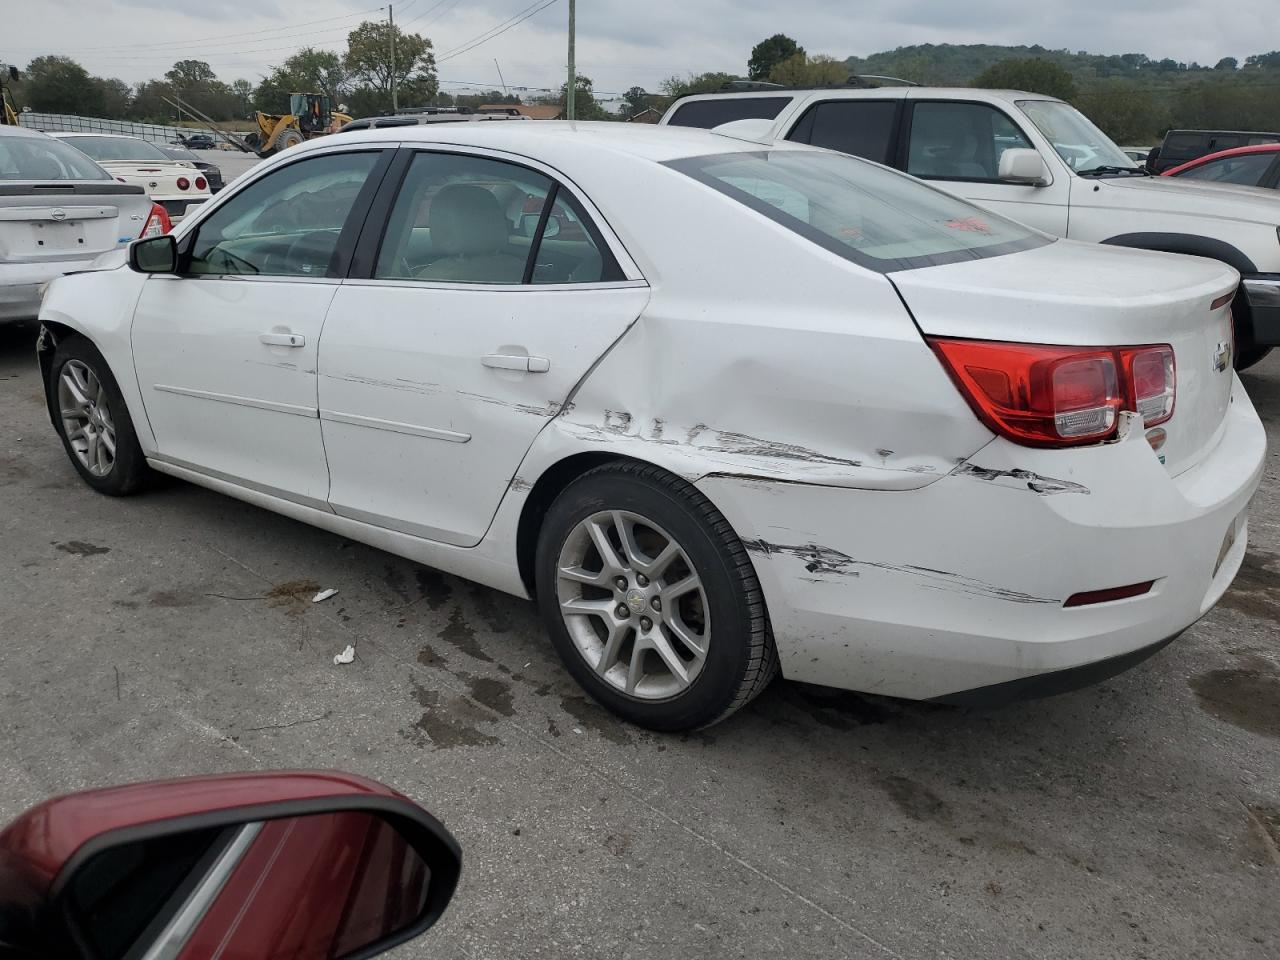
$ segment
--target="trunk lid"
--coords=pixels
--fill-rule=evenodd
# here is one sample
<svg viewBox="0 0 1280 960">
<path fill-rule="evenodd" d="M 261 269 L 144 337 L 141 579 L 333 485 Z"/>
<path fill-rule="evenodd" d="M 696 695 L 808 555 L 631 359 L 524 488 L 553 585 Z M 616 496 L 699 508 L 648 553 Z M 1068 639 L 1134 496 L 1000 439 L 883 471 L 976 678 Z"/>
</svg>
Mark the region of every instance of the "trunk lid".
<svg viewBox="0 0 1280 960">
<path fill-rule="evenodd" d="M 1229 302 L 1211 310 L 1212 303 L 1234 292 L 1240 277 L 1230 267 L 1207 259 L 1059 241 L 1033 250 L 974 261 L 893 273 L 890 277 L 924 335 L 1025 343 L 1104 347 L 1168 344 L 1174 349 L 1176 369 L 1175 407 L 1171 419 L 1160 426 L 1168 437 L 1158 453 L 1172 476 L 1197 464 L 1220 440 L 1234 379 L 1229 350 L 1232 343 Z"/>
<path fill-rule="evenodd" d="M 0 263 L 31 263 L 90 260 L 137 237 L 144 227 L 152 202 L 135 187 L 114 183 L 57 183 L 0 184 Z"/>
<path fill-rule="evenodd" d="M 195 185 L 196 178 L 203 175 L 195 167 L 182 162 L 103 160 L 97 162 L 113 176 L 121 178 L 127 183 L 142 186 L 151 197 L 174 197 L 207 198 L 209 194 L 208 186 L 198 190 Z M 179 177 L 188 180 L 188 187 L 182 190 L 178 185 Z"/>
</svg>

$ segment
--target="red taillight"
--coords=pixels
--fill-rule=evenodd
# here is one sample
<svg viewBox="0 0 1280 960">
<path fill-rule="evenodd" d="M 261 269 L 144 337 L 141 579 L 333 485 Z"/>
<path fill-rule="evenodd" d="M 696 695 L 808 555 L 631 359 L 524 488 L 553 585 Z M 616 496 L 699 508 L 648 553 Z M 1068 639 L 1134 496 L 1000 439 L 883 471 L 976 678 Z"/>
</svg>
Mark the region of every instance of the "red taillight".
<svg viewBox="0 0 1280 960">
<path fill-rule="evenodd" d="M 189 180 L 185 177 L 177 177 L 176 184 L 179 190 L 188 190 L 191 184 Z"/>
<path fill-rule="evenodd" d="M 194 182 L 197 190 L 202 190 L 206 189 L 207 185 L 207 181 L 202 177 L 197 177 Z"/>
<path fill-rule="evenodd" d="M 1171 347 L 1160 346 L 1126 351 L 1125 358 L 1129 366 L 1129 375 L 1136 411 L 1143 417 L 1145 426 L 1149 427 L 1166 422 L 1172 416 L 1176 389 L 1174 355 Z"/>
<path fill-rule="evenodd" d="M 1148 426 L 1167 421 L 1172 414 L 1174 398 L 1174 360 L 1171 346 L 1096 348 L 930 338 L 931 345 L 980 419 L 995 432 L 1024 445 L 1056 447 L 1093 443 L 1110 438 L 1115 432 L 1119 411 L 1126 409 L 1140 411 Z"/>
<path fill-rule="evenodd" d="M 172 228 L 172 221 L 163 207 L 158 204 L 153 204 L 149 215 L 139 236 L 140 239 L 162 235 L 168 233 Z"/>
</svg>

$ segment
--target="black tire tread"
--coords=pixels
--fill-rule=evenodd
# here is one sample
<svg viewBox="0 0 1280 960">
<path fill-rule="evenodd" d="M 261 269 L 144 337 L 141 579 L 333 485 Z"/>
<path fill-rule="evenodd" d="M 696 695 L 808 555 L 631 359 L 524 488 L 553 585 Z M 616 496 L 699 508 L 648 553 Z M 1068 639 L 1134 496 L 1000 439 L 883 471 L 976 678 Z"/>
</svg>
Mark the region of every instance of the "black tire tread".
<svg viewBox="0 0 1280 960">
<path fill-rule="evenodd" d="M 705 526 L 722 548 L 749 612 L 749 628 L 746 639 L 749 646 L 748 666 L 730 703 L 719 714 L 697 727 L 703 729 L 719 723 L 747 704 L 767 688 L 779 672 L 780 666 L 762 589 L 749 554 L 729 522 L 708 498 L 689 482 L 651 464 L 624 461 L 604 464 L 586 472 L 577 479 L 582 480 L 595 476 L 621 476 L 657 487 L 674 501 L 680 504 Z"/>
</svg>

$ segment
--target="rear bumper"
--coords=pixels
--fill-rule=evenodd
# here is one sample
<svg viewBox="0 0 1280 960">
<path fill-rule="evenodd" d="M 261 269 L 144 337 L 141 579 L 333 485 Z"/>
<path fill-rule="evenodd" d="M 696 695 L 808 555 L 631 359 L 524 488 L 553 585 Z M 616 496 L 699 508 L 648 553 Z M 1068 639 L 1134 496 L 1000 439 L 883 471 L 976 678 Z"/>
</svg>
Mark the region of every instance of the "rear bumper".
<svg viewBox="0 0 1280 960">
<path fill-rule="evenodd" d="M 1243 285 L 1249 305 L 1249 310 L 1253 328 L 1253 339 L 1256 344 L 1270 346 L 1280 345 L 1280 273 L 1243 277 Z"/>
<path fill-rule="evenodd" d="M 706 477 L 697 484 L 726 515 L 748 547 L 765 593 L 784 675 L 790 679 L 906 698 L 981 702 L 1056 692 L 1124 670 L 1194 623 L 1218 601 L 1240 569 L 1247 543 L 1246 507 L 1260 480 L 1265 456 L 1265 431 L 1237 378 L 1220 440 L 1198 465 L 1172 478 L 1136 427 L 1115 443 L 1070 451 L 1036 451 L 996 439 L 966 462 L 984 470 L 957 470 L 918 490 L 884 492 Z M 1149 593 L 1128 599 L 1065 608 L 1065 600 L 1075 594 L 1152 581 Z"/>
<path fill-rule="evenodd" d="M 28 320 L 37 318 L 45 287 L 55 278 L 67 272 L 84 269 L 93 261 L 94 257 L 82 259 L 36 263 L 0 264 L 0 322 Z"/>
</svg>

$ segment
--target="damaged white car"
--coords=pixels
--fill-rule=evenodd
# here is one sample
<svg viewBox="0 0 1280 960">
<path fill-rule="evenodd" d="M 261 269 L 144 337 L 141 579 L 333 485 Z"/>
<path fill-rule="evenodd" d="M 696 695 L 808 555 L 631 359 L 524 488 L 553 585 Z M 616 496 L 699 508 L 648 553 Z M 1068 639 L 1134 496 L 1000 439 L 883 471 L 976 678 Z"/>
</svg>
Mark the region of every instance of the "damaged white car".
<svg viewBox="0 0 1280 960">
<path fill-rule="evenodd" d="M 256 168 L 167 236 L 139 241 L 97 271 L 56 280 L 43 303 L 40 354 L 52 419 L 80 476 L 101 493 L 131 494 L 158 470 L 519 596 L 535 597 L 568 671 L 601 703 L 634 722 L 663 731 L 700 727 L 728 716 L 776 676 L 895 696 L 972 703 L 1051 692 L 1109 675 L 1141 660 L 1202 616 L 1226 590 L 1245 555 L 1247 504 L 1262 474 L 1265 433 L 1231 366 L 1230 304 L 1239 276 L 1220 262 L 1057 241 L 870 162 L 801 146 L 760 147 L 698 130 L 545 123 L 448 125 L 363 131 L 298 146 Z"/>
</svg>

